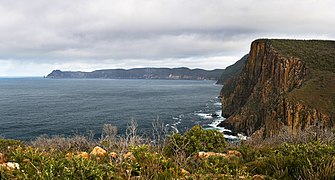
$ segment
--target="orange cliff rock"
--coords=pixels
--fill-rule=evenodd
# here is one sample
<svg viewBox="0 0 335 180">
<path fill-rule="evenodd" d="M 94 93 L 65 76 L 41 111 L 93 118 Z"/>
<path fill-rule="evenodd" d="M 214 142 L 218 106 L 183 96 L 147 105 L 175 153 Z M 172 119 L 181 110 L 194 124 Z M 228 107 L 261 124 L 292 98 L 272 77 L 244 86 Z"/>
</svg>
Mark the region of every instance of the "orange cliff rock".
<svg viewBox="0 0 335 180">
<path fill-rule="evenodd" d="M 334 124 L 335 107 L 335 70 L 328 67 L 334 67 L 335 61 L 335 41 L 306 41 L 284 40 L 274 40 L 260 39 L 252 43 L 248 59 L 240 75 L 226 81 L 221 91 L 222 101 L 222 115 L 228 119 L 219 125 L 224 126 L 238 132 L 242 132 L 248 135 L 252 134 L 258 130 L 264 129 L 263 137 L 268 137 L 274 135 L 278 130 L 284 126 L 289 126 L 294 134 L 307 127 L 317 125 L 325 127 L 332 127 Z M 312 58 L 305 56 L 304 53 L 298 53 L 294 50 L 301 51 L 301 48 L 316 50 Z M 322 77 L 326 83 L 322 84 L 317 80 Z M 325 62 L 333 64 L 324 67 L 321 65 Z M 322 64 L 319 66 L 314 66 L 316 62 Z M 317 47 L 323 50 L 318 51 Z M 321 101 L 319 97 L 323 98 Z"/>
</svg>

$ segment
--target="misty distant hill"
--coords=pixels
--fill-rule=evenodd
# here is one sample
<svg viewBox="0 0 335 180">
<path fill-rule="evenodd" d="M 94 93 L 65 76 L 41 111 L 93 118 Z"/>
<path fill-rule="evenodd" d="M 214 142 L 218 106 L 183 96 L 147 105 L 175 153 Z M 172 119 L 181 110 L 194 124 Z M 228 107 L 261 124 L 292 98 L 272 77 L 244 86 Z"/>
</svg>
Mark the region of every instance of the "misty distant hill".
<svg viewBox="0 0 335 180">
<path fill-rule="evenodd" d="M 194 80 L 218 80 L 224 70 L 222 69 L 209 70 L 197 69 L 191 69 L 182 67 L 180 68 L 141 68 L 127 69 L 115 69 L 97 70 L 92 72 L 70 71 L 53 70 L 50 74 L 45 77 L 50 78 L 59 78 L 57 79 L 63 78 L 90 79 L 94 78 L 107 79 L 171 79 Z"/>
</svg>

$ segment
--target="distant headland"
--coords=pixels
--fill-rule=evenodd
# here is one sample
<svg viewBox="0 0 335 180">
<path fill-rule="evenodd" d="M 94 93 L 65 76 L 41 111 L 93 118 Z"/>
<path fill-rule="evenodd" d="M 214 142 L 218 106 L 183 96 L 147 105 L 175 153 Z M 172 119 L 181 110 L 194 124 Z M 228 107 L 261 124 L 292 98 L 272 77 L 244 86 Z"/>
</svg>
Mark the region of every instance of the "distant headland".
<svg viewBox="0 0 335 180">
<path fill-rule="evenodd" d="M 202 69 L 191 69 L 184 67 L 179 68 L 144 68 L 122 69 L 112 69 L 98 70 L 90 72 L 72 71 L 68 71 L 54 70 L 45 77 L 48 78 L 55 78 L 59 79 L 63 78 L 84 79 L 93 79 L 97 78 L 104 79 L 165 79 L 188 80 L 218 80 L 225 69 L 206 70 Z"/>
</svg>

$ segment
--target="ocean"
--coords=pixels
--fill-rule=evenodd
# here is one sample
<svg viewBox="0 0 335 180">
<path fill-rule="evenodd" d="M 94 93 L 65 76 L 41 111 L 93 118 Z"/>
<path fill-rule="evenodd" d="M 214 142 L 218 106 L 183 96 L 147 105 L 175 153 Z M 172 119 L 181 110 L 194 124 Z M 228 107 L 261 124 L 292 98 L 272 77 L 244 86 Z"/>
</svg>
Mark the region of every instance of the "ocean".
<svg viewBox="0 0 335 180">
<path fill-rule="evenodd" d="M 119 135 L 124 135 L 128 123 L 133 119 L 137 122 L 139 133 L 150 134 L 152 127 L 152 123 L 157 119 L 161 122 L 168 128 L 175 131 L 184 132 L 193 126 L 198 124 L 206 128 L 214 128 L 220 121 L 224 120 L 221 116 L 213 117 L 209 114 L 216 114 L 221 115 L 220 109 L 221 109 L 220 99 L 217 98 L 220 92 L 221 86 L 215 85 L 215 81 L 169 80 L 127 79 L 58 79 L 36 78 L 0 78 L 0 137 L 5 138 L 11 138 L 23 140 L 32 140 L 43 135 L 51 136 L 58 135 L 70 136 L 76 134 L 80 134 L 84 135 L 93 132 L 97 138 L 101 133 L 103 124 L 111 124 L 118 127 L 118 131 Z"/>
</svg>

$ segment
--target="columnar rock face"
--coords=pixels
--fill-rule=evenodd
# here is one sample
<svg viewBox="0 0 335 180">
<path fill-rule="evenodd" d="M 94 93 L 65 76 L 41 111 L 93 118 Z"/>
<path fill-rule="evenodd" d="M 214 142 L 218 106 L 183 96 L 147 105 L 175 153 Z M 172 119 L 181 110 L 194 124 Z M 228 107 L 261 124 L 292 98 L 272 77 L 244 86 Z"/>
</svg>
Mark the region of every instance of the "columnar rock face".
<svg viewBox="0 0 335 180">
<path fill-rule="evenodd" d="M 247 62 L 240 75 L 225 82 L 221 92 L 222 100 L 222 115 L 227 118 L 220 126 L 224 126 L 245 134 L 250 135 L 260 129 L 264 129 L 264 137 L 268 137 L 274 135 L 278 130 L 284 126 L 289 126 L 294 134 L 309 126 L 315 125 L 329 127 L 333 126 L 335 98 L 335 74 L 328 66 L 326 71 L 322 65 L 315 68 L 311 57 L 305 57 L 295 52 L 289 53 L 300 47 L 299 44 L 307 43 L 306 47 L 314 47 L 313 42 L 307 41 L 281 40 L 269 40 L 263 39 L 253 41 Z M 335 42 L 326 42 L 328 52 L 315 53 L 315 59 L 322 55 L 330 53 L 329 58 L 334 58 L 330 61 L 326 58 L 319 61 L 335 62 Z M 326 82 L 318 82 L 321 78 Z M 291 47 L 297 43 L 297 47 L 291 48 Z M 319 97 L 324 100 L 320 101 Z"/>
</svg>

